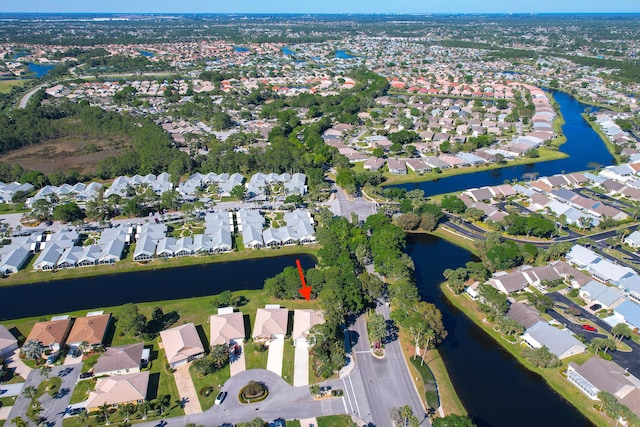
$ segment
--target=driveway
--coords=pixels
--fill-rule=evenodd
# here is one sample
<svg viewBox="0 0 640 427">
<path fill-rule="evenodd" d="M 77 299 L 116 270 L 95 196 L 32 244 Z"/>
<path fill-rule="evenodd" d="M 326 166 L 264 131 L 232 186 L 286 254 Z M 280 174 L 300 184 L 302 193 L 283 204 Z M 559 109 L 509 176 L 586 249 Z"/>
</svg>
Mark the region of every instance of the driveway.
<svg viewBox="0 0 640 427">
<path fill-rule="evenodd" d="M 174 373 L 174 376 L 178 390 L 179 395 L 182 400 L 185 414 L 189 415 L 190 414 L 201 413 L 202 409 L 191 377 L 189 371 L 189 366 L 191 365 L 185 364 L 177 367 Z"/>
<path fill-rule="evenodd" d="M 245 371 L 246 369 L 245 353 L 244 348 L 244 343 L 238 343 L 240 350 L 240 355 L 231 355 L 230 360 L 230 375 L 233 376 Z"/>
<path fill-rule="evenodd" d="M 306 343 L 299 343 L 295 348 L 294 371 L 293 386 L 305 386 L 309 384 L 309 352 L 308 347 Z"/>
<path fill-rule="evenodd" d="M 20 359 L 19 354 L 20 350 L 16 349 L 12 355 L 8 357 L 5 361 L 8 368 L 15 370 L 15 374 L 19 375 L 25 379 L 28 377 L 32 370 Z"/>
<path fill-rule="evenodd" d="M 308 418 L 299 420 L 300 422 L 300 426 L 303 427 L 317 427 L 317 422 L 316 418 Z"/>
<path fill-rule="evenodd" d="M 10 397 L 17 396 L 20 394 L 24 386 L 24 383 L 16 383 L 18 384 L 14 384 L 0 385 L 0 398 Z"/>
<path fill-rule="evenodd" d="M 283 355 L 284 349 L 284 338 L 277 338 L 269 343 L 268 355 L 267 366 L 267 370 L 272 372 L 279 376 L 283 375 L 282 374 Z"/>
<path fill-rule="evenodd" d="M 47 426 L 62 426 L 62 421 L 67 407 L 71 399 L 71 395 L 79 377 L 82 364 L 59 366 L 53 367 L 49 375 L 51 377 L 59 377 L 62 381 L 59 391 L 52 396 L 46 393 L 38 399 L 42 406 L 43 410 L 41 416 L 47 420 Z M 19 395 L 17 398 L 8 418 L 7 424 L 10 425 L 10 420 L 18 416 L 25 418 L 27 409 L 31 402 L 29 398 Z M 24 387 L 32 386 L 36 388 L 46 378 L 37 370 L 32 370 L 24 383 Z"/>
</svg>

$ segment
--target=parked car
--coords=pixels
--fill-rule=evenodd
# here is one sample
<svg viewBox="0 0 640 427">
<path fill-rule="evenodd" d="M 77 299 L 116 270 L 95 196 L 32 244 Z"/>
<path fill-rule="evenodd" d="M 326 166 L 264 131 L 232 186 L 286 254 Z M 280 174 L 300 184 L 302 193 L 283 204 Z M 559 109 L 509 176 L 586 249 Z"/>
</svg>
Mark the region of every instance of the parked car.
<svg viewBox="0 0 640 427">
<path fill-rule="evenodd" d="M 600 310 L 602 308 L 601 304 L 595 303 L 597 304 L 593 304 L 590 308 L 590 310 L 595 311 Z"/>
<path fill-rule="evenodd" d="M 592 332 L 597 332 L 597 328 L 593 326 L 587 324 L 583 324 L 582 327 L 585 330 Z"/>
<path fill-rule="evenodd" d="M 83 372 L 85 373 L 81 373 L 79 377 L 81 379 L 85 379 L 90 378 L 94 376 L 94 373 L 92 372 Z"/>
<path fill-rule="evenodd" d="M 59 357 L 59 353 L 58 352 L 50 354 L 47 358 L 46 361 L 47 364 L 53 364 L 57 361 Z"/>
<path fill-rule="evenodd" d="M 227 392 L 221 391 L 223 392 L 218 393 L 218 394 L 214 402 L 215 405 L 221 405 L 225 398 L 226 398 Z"/>
</svg>

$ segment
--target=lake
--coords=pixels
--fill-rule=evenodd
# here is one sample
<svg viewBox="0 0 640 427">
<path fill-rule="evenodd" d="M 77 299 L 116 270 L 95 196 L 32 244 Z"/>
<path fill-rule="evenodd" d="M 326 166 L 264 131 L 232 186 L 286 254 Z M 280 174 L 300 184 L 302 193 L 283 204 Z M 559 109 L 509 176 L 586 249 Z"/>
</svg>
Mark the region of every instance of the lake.
<svg viewBox="0 0 640 427">
<path fill-rule="evenodd" d="M 10 304 L 4 304 L 0 314 L 0 320 L 46 315 L 99 307 L 117 306 L 130 302 L 134 303 L 196 297 L 217 294 L 225 290 L 245 290 L 262 289 L 265 279 L 280 273 L 287 266 L 295 266 L 295 260 L 299 259 L 304 269 L 314 267 L 315 261 L 311 255 L 301 254 L 231 262 L 202 264 L 188 267 L 170 268 L 65 280 L 13 286 L 0 287 L 0 301 L 10 301 Z"/>
<path fill-rule="evenodd" d="M 537 163 L 453 176 L 437 180 L 417 183 L 400 184 L 394 186 L 410 190 L 418 188 L 424 191 L 426 197 L 438 194 L 454 192 L 476 187 L 499 185 L 513 179 L 522 180 L 527 174 L 536 173 L 543 176 L 587 170 L 589 162 L 595 162 L 601 165 L 606 166 L 613 164 L 614 159 L 599 136 L 581 116 L 585 109 L 590 107 L 585 104 L 581 103 L 571 96 L 563 92 L 552 92 L 553 96 L 559 106 L 566 123 L 562 126 L 562 130 L 568 141 L 560 146 L 560 151 L 567 153 L 570 157 L 553 161 Z"/>
<path fill-rule="evenodd" d="M 444 325 L 449 335 L 438 348 L 455 388 L 466 409 L 479 427 L 592 426 L 591 422 L 545 383 L 544 379 L 525 368 L 495 341 L 450 303 L 442 293 L 439 286 L 443 279 L 442 272 L 448 268 L 455 269 L 476 258 L 469 252 L 442 239 L 430 235 L 410 234 L 407 238 L 407 251 L 414 261 L 416 269 L 416 283 L 423 300 L 434 303 L 442 312 Z"/>
<path fill-rule="evenodd" d="M 154 54 L 148 51 L 140 50 L 139 53 L 144 56 L 149 58 L 153 58 L 154 56 Z"/>
<path fill-rule="evenodd" d="M 284 47 L 283 46 L 282 51 L 285 55 L 296 55 L 296 52 L 291 50 L 287 47 Z"/>
<path fill-rule="evenodd" d="M 346 52 L 347 51 L 341 50 L 337 50 L 334 57 L 342 59 L 348 59 L 355 58 L 358 56 L 351 55 Z"/>
<path fill-rule="evenodd" d="M 57 65 L 49 64 L 43 64 L 33 63 L 29 62 L 28 64 L 27 62 L 28 69 L 30 73 L 35 73 L 35 77 L 38 78 L 45 76 L 48 72 L 52 70 Z"/>
</svg>

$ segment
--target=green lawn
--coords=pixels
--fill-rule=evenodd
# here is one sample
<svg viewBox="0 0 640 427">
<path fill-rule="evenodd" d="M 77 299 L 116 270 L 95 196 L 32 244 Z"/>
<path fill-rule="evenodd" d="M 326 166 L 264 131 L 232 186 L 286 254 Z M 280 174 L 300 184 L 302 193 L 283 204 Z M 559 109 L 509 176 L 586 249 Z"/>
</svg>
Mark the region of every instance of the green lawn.
<svg viewBox="0 0 640 427">
<path fill-rule="evenodd" d="M 244 345 L 246 368 L 247 370 L 252 369 L 266 369 L 267 365 L 268 354 L 268 350 L 260 351 L 259 346 L 252 342 L 249 342 Z"/>
<path fill-rule="evenodd" d="M 31 80 L 25 79 L 27 80 L 0 80 L 0 93 L 9 93 L 12 89 L 13 87 L 18 86 L 22 86 L 26 83 L 30 81 Z"/>
<path fill-rule="evenodd" d="M 75 387 L 72 394 L 70 404 L 79 403 L 84 401 L 88 399 L 89 393 L 95 389 L 95 385 L 97 381 L 95 378 L 91 378 L 91 379 L 79 381 Z"/>
<path fill-rule="evenodd" d="M 206 376 L 201 377 L 194 371 L 193 367 L 190 367 L 189 371 L 197 393 L 203 411 L 205 411 L 213 405 L 219 389 L 218 387 L 224 384 L 230 377 L 230 366 L 228 363 L 225 367 Z M 212 390 L 208 396 L 203 395 L 202 391 L 208 387 L 212 387 Z"/>
<path fill-rule="evenodd" d="M 89 355 L 88 357 L 84 358 L 81 372 L 86 372 L 90 371 L 97 362 L 97 361 L 100 356 L 99 352 L 95 354 Z"/>
<path fill-rule="evenodd" d="M 335 415 L 331 416 L 319 417 L 317 419 L 318 424 L 317 427 L 351 427 L 356 425 L 352 420 L 350 416 L 344 415 Z"/>
<path fill-rule="evenodd" d="M 45 393 L 47 393 L 52 396 L 56 394 L 59 390 L 62 383 L 62 379 L 56 376 L 42 382 L 38 386 L 36 395 L 36 399 L 41 396 Z"/>
<path fill-rule="evenodd" d="M 294 368 L 295 360 L 295 348 L 292 343 L 290 339 L 286 339 L 284 345 L 283 364 L 282 377 L 285 381 L 291 385 L 293 385 Z"/>
<path fill-rule="evenodd" d="M 13 397 L 2 397 L 4 398 L 0 398 L 0 407 L 4 407 L 13 406 L 15 401 L 15 398 Z"/>
</svg>

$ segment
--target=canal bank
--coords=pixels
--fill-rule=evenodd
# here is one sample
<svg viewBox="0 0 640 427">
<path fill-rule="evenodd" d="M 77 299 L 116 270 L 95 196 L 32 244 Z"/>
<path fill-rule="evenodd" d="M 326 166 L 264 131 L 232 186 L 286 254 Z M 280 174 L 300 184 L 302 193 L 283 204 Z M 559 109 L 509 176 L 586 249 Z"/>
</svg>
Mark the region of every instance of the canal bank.
<svg viewBox="0 0 640 427">
<path fill-rule="evenodd" d="M 562 117 L 565 122 L 561 127 L 566 140 L 560 147 L 560 152 L 567 156 L 561 159 L 506 167 L 467 174 L 457 175 L 430 181 L 392 185 L 392 187 L 404 188 L 408 191 L 415 189 L 420 189 L 424 191 L 426 197 L 444 193 L 458 192 L 471 188 L 500 185 L 507 181 L 519 181 L 536 176 L 549 176 L 562 173 L 570 173 L 590 169 L 593 163 L 605 166 L 614 164 L 615 160 L 598 134 L 594 132 L 590 125 L 582 116 L 586 108 L 590 108 L 564 92 L 553 92 L 553 96 L 560 109 Z"/>
<path fill-rule="evenodd" d="M 440 287 L 445 269 L 462 267 L 469 261 L 478 261 L 476 257 L 466 250 L 443 239 L 425 234 L 408 234 L 407 239 L 407 252 L 413 260 L 416 268 L 416 282 L 422 299 L 435 304 L 440 309 L 448 336 L 438 347 L 452 383 L 463 405 L 479 427 L 511 427 L 515 425 L 527 427 L 536 427 L 543 425 L 589 426 L 593 424 L 565 399 L 551 388 L 541 376 L 527 369 L 510 353 L 500 346 L 463 312 L 448 300 Z"/>
</svg>

